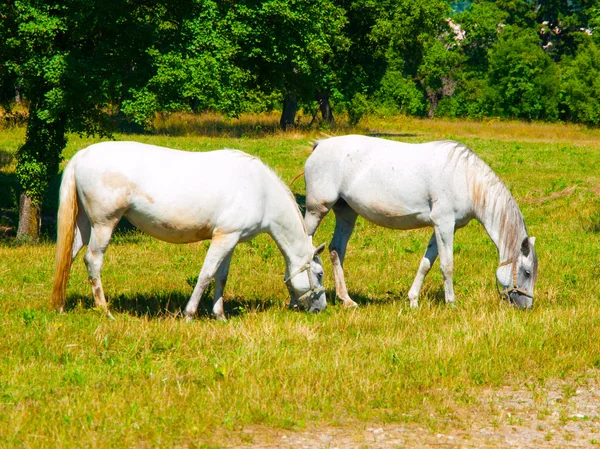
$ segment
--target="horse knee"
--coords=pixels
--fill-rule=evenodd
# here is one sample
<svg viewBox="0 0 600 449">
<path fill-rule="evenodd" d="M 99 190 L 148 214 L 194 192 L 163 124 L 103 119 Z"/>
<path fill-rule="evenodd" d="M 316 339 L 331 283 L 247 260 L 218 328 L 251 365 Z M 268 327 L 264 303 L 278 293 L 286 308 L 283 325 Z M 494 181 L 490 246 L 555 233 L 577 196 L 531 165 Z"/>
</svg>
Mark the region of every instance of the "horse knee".
<svg viewBox="0 0 600 449">
<path fill-rule="evenodd" d="M 443 273 L 444 277 L 448 279 L 452 278 L 454 269 L 453 263 L 441 263 L 440 265 L 442 273 Z"/>
<path fill-rule="evenodd" d="M 95 251 L 89 248 L 85 255 L 84 259 L 88 273 L 89 279 L 94 279 L 99 278 L 103 262 L 103 253 L 100 251 Z"/>
</svg>

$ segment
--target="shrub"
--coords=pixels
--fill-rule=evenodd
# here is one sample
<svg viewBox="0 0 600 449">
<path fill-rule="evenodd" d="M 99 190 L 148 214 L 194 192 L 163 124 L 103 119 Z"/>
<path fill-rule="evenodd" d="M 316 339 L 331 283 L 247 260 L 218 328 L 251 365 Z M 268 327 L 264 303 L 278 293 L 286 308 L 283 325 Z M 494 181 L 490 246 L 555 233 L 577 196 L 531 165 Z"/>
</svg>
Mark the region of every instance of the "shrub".
<svg viewBox="0 0 600 449">
<path fill-rule="evenodd" d="M 544 51 L 540 46 L 537 37 L 532 34 L 509 32 L 505 33 L 499 42 L 493 46 L 489 53 L 488 92 L 492 113 L 505 117 L 513 117 L 531 120 L 537 119 L 554 120 L 558 118 L 559 73 L 557 65 Z"/>
<path fill-rule="evenodd" d="M 561 93 L 561 112 L 564 119 L 580 122 L 590 125 L 600 125 L 600 48 L 590 40 L 579 46 L 575 57 L 565 59 L 563 63 Z"/>
<path fill-rule="evenodd" d="M 411 115 L 423 115 L 426 110 L 426 101 L 424 93 L 420 90 L 415 81 L 404 77 L 400 71 L 388 70 L 382 80 L 381 87 L 377 94 L 378 99 L 384 106 L 389 107 L 399 112 Z"/>
</svg>

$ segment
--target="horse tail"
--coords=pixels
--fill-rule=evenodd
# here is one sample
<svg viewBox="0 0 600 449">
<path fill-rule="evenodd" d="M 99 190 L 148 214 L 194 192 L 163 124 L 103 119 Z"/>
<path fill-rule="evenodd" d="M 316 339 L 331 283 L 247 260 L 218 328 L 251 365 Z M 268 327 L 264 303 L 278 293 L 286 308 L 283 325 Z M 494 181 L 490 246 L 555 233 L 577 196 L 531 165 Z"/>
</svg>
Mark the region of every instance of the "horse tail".
<svg viewBox="0 0 600 449">
<path fill-rule="evenodd" d="M 72 261 L 72 250 L 74 241 L 76 220 L 78 210 L 74 160 L 71 160 L 64 171 L 60 188 L 58 216 L 57 221 L 57 238 L 55 268 L 52 290 L 52 304 L 58 312 L 63 312 L 66 298 L 66 287 L 70 272 Z"/>
</svg>

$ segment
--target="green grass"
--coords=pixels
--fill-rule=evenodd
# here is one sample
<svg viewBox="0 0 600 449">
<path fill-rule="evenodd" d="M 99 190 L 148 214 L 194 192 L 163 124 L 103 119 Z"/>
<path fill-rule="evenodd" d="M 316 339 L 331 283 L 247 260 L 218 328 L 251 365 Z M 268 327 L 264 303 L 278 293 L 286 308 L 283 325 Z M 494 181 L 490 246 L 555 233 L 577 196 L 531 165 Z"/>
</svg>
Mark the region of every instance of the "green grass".
<svg viewBox="0 0 600 449">
<path fill-rule="evenodd" d="M 393 130 L 406 140 L 421 141 L 444 136 L 462 140 L 490 164 L 510 188 L 524 213 L 530 234 L 535 237 L 540 266 L 534 311 L 524 312 L 509 307 L 497 298 L 493 275 L 498 262 L 495 247 L 477 222 L 458 232 L 455 245 L 456 308 L 444 306 L 441 275 L 437 263 L 425 282 L 418 310 L 410 310 L 406 296 L 431 230 L 400 232 L 378 228 L 360 219 L 349 245 L 346 266 L 348 290 L 361 307 L 351 312 L 331 303 L 333 284 L 328 260 L 324 260 L 330 308 L 317 316 L 289 311 L 287 293 L 283 283 L 284 259 L 266 235 L 236 249 L 226 290 L 228 322 L 222 323 L 209 319 L 210 299 L 205 298 L 199 319 L 187 324 L 172 315 L 186 303 L 206 251 L 207 243 L 179 246 L 160 242 L 131 230 L 118 232 L 108 250 L 102 278 L 116 320 L 111 322 L 94 309 L 82 259 L 75 260 L 68 289 L 69 312 L 59 316 L 48 307 L 54 248 L 50 236 L 37 245 L 16 245 L 5 239 L 0 250 L 0 447 L 220 447 L 239 444 L 244 427 L 291 429 L 324 426 L 349 426 L 358 421 L 384 423 L 413 422 L 432 430 L 467 427 L 474 410 L 492 426 L 498 418 L 492 407 L 483 407 L 479 399 L 481 392 L 507 386 L 534 390 L 555 380 L 563 380 L 565 397 L 600 369 L 600 238 L 600 153 L 589 141 L 591 131 L 557 124 L 559 131 L 547 125 L 548 139 L 531 124 L 533 137 L 510 140 L 509 123 L 494 137 L 494 130 L 485 129 L 483 138 L 471 135 L 476 122 L 406 121 L 368 123 L 357 132 Z M 317 133 L 282 134 L 265 125 L 220 130 L 217 137 L 198 136 L 193 125 L 170 125 L 153 135 L 117 135 L 117 139 L 130 139 L 189 150 L 209 150 L 227 146 L 258 155 L 288 182 L 301 170 Z M 14 178 L 11 156 L 24 136 L 22 128 L 0 130 L 0 149 L 6 160 L 0 176 L 3 210 L 14 210 Z M 328 216 L 315 237 L 317 243 L 330 240 L 334 218 Z M 72 136 L 65 154 L 69 157 L 93 140 Z M 56 188 L 49 195 L 46 213 L 50 216 L 56 203 Z M 301 200 L 305 185 L 298 179 L 292 188 Z M 528 125 L 513 124 L 520 137 Z"/>
</svg>

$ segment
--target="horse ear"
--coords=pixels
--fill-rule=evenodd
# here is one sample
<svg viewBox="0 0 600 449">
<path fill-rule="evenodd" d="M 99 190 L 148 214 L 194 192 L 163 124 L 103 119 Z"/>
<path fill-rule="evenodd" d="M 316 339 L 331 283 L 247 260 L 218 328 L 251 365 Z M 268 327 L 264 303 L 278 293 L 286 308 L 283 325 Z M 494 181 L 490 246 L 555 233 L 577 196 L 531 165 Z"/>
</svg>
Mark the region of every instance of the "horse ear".
<svg viewBox="0 0 600 449">
<path fill-rule="evenodd" d="M 530 241 L 528 237 L 525 237 L 522 243 L 521 247 L 521 251 L 524 256 L 528 256 L 530 251 Z"/>
<path fill-rule="evenodd" d="M 327 243 L 322 243 L 322 244 L 318 246 L 315 250 L 315 256 L 318 255 L 319 255 L 324 251 L 326 244 Z"/>
</svg>

